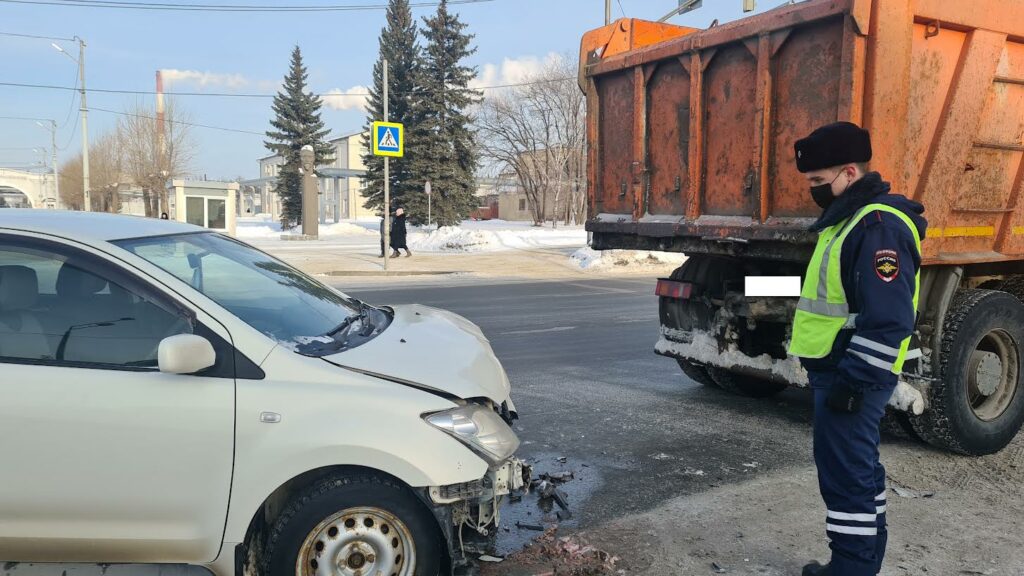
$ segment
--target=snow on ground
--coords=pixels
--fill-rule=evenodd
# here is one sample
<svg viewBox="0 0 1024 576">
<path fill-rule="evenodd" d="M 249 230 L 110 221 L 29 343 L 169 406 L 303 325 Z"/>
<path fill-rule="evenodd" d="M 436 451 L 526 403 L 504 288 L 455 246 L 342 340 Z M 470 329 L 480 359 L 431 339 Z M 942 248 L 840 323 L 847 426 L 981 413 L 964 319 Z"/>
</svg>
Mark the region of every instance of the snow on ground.
<svg viewBox="0 0 1024 576">
<path fill-rule="evenodd" d="M 578 226 L 569 226 L 556 228 L 532 226 L 528 223 L 493 220 L 476 222 L 468 221 L 459 227 L 444 227 L 429 231 L 411 230 L 409 239 L 410 247 L 414 250 L 425 252 L 487 252 L 514 249 L 573 247 L 586 245 L 587 235 L 584 229 Z"/>
<path fill-rule="evenodd" d="M 598 251 L 586 246 L 571 254 L 570 259 L 582 269 L 594 271 L 626 271 L 665 267 L 670 265 L 679 266 L 687 259 L 683 254 L 651 251 L 611 250 Z"/>
<path fill-rule="evenodd" d="M 236 233 L 237 238 L 250 240 L 261 239 L 278 239 L 283 235 L 294 235 L 301 234 L 301 227 L 297 227 L 287 231 L 282 231 L 280 223 L 272 220 L 268 214 L 249 217 L 241 217 L 237 218 Z M 375 235 L 379 233 L 371 229 L 378 225 L 371 222 L 353 222 L 344 221 L 336 223 L 321 224 L 318 231 L 320 237 L 343 236 L 352 236 Z"/>
</svg>

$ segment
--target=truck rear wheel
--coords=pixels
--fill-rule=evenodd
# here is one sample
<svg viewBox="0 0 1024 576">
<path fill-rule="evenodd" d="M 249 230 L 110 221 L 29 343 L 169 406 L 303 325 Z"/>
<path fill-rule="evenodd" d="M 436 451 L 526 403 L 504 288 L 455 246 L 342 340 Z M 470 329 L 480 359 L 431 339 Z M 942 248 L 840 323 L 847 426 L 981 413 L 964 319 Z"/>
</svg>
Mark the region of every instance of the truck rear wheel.
<svg viewBox="0 0 1024 576">
<path fill-rule="evenodd" d="M 707 368 L 683 359 L 676 359 L 684 374 L 692 380 L 702 385 L 712 387 L 717 387 L 717 385 L 709 373 Z"/>
<path fill-rule="evenodd" d="M 708 367 L 707 369 L 713 381 L 724 390 L 737 394 L 757 398 L 766 398 L 776 395 L 785 389 L 788 385 L 733 372 L 719 367 Z"/>
<path fill-rule="evenodd" d="M 929 388 L 929 407 L 921 416 L 911 416 L 910 421 L 917 434 L 931 444 L 969 455 L 991 454 L 1005 447 L 1015 436 L 1024 422 L 1024 314 L 1024 303 L 1008 293 L 998 291 L 974 289 L 958 291 L 945 318 L 940 364 L 935 368 L 935 380 Z"/>
</svg>

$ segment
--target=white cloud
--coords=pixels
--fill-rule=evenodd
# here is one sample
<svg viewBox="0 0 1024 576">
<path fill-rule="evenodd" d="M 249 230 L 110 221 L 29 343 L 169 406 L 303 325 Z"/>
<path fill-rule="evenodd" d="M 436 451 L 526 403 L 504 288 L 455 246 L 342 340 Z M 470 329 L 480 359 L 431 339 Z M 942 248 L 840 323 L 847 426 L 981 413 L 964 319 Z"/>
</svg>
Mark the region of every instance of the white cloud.
<svg viewBox="0 0 1024 576">
<path fill-rule="evenodd" d="M 551 65 L 561 61 L 564 57 L 554 51 L 542 57 L 532 56 L 527 56 L 516 58 L 506 58 L 499 64 L 488 63 L 480 66 L 478 77 L 471 83 L 471 87 L 478 88 L 484 86 L 500 86 L 525 82 Z"/>
<path fill-rule="evenodd" d="M 365 109 L 367 99 L 368 87 L 358 85 L 345 90 L 335 88 L 322 96 L 322 100 L 328 108 L 336 110 L 357 110 L 361 111 Z"/>
<path fill-rule="evenodd" d="M 165 85 L 165 88 L 175 84 L 180 85 L 189 85 L 201 88 L 214 87 L 225 88 L 235 90 L 247 87 L 251 82 L 241 74 L 226 74 L 191 70 L 165 69 L 161 71 Z"/>
</svg>

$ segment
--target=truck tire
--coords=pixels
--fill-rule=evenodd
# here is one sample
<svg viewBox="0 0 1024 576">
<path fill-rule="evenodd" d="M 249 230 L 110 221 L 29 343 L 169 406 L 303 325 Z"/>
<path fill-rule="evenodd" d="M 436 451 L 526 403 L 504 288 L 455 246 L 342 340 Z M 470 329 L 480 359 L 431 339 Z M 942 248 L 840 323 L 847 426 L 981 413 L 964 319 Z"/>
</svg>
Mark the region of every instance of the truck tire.
<svg viewBox="0 0 1024 576">
<path fill-rule="evenodd" d="M 1018 275 L 1016 276 L 1011 276 L 1001 281 L 996 285 L 992 287 L 992 289 L 1008 293 L 1012 295 L 1023 302 L 1024 302 L 1024 275 Z"/>
<path fill-rule="evenodd" d="M 392 480 L 371 475 L 332 475 L 298 492 L 273 524 L 267 543 L 263 573 L 269 576 L 358 573 L 406 576 L 438 576 L 442 552 L 441 541 L 433 515 L 409 491 Z M 347 571 L 330 570 L 320 563 L 329 560 L 345 566 Z"/>
<path fill-rule="evenodd" d="M 766 398 L 774 396 L 787 388 L 787 384 L 779 383 L 729 371 L 725 369 L 716 367 L 708 367 L 707 369 L 713 381 L 724 390 L 737 394 L 755 398 Z"/>
<path fill-rule="evenodd" d="M 1008 293 L 990 290 L 967 289 L 956 292 L 945 320 L 940 360 L 928 393 L 929 407 L 921 416 L 910 416 L 910 421 L 917 434 L 931 444 L 967 455 L 983 455 L 998 452 L 1011 441 L 1024 423 L 1024 363 L 1024 303 Z"/>
<path fill-rule="evenodd" d="M 659 313 L 661 325 L 672 329 L 688 331 L 696 329 L 708 329 L 714 317 L 714 311 L 711 306 L 699 299 L 683 300 L 661 297 L 659 303 Z M 671 274 L 670 279 L 675 281 L 692 283 L 701 287 L 706 293 L 722 286 L 728 273 L 735 268 L 727 258 L 704 255 L 695 255 L 688 258 L 685 263 Z M 684 359 L 677 358 L 680 368 L 687 377 L 705 386 L 719 387 L 705 367 Z"/>
<path fill-rule="evenodd" d="M 683 359 L 676 359 L 684 374 L 692 380 L 704 386 L 713 387 L 719 387 L 711 377 L 706 367 L 691 362 Z"/>
</svg>

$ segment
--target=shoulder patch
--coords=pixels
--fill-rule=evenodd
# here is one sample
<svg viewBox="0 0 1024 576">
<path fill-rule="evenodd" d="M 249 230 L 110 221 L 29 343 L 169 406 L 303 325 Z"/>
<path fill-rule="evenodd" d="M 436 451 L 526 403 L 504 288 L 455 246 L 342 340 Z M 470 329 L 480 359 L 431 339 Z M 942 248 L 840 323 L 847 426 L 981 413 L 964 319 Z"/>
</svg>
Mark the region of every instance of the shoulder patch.
<svg viewBox="0 0 1024 576">
<path fill-rule="evenodd" d="M 874 259 L 874 264 L 876 273 L 881 280 L 887 283 L 894 281 L 899 275 L 900 266 L 898 254 L 895 250 L 884 249 L 876 251 Z"/>
</svg>

